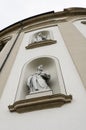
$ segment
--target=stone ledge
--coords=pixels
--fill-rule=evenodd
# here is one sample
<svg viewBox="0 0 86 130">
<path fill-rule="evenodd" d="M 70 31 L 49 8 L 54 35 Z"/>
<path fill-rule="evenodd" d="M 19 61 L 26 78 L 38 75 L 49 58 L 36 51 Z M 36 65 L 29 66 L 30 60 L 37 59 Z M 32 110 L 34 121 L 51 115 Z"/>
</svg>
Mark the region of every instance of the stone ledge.
<svg viewBox="0 0 86 130">
<path fill-rule="evenodd" d="M 43 41 L 31 43 L 27 46 L 24 48 L 28 49 L 31 49 L 43 46 L 51 45 L 56 43 L 56 40 L 46 40 L 44 41 Z"/>
<path fill-rule="evenodd" d="M 71 102 L 72 98 L 72 95 L 57 94 L 53 94 L 55 95 L 51 95 L 40 97 L 29 99 L 22 100 L 14 102 L 14 104 L 13 105 L 9 105 L 8 107 L 11 113 L 12 112 L 16 112 L 21 113 L 31 111 L 44 109 L 48 108 L 59 107 L 65 104 L 66 103 L 67 103 Z"/>
</svg>

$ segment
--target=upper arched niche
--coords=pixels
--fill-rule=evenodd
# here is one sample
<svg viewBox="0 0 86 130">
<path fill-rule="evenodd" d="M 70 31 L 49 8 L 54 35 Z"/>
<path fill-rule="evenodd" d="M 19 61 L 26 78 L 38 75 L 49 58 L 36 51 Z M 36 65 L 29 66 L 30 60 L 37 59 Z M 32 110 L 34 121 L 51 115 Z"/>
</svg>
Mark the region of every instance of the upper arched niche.
<svg viewBox="0 0 86 130">
<path fill-rule="evenodd" d="M 42 108 L 41 109 L 46 108 L 47 106 L 48 104 L 48 108 L 49 107 L 51 103 L 51 105 L 60 106 L 65 103 L 68 102 L 70 102 L 72 98 L 71 95 L 67 95 L 66 90 L 62 76 L 60 65 L 58 59 L 54 57 L 50 56 L 43 56 L 41 57 L 37 57 L 29 61 L 27 61 L 23 67 L 20 78 L 18 87 L 15 100 L 14 104 L 9 106 L 10 111 L 20 111 L 18 112 L 22 111 L 19 109 L 22 109 L 23 111 L 23 108 L 20 107 L 24 107 L 24 110 L 25 111 L 29 111 L 34 109 L 32 108 L 39 109 L 41 108 L 39 106 L 40 104 Z M 51 78 L 50 77 L 49 86 L 52 91 L 52 93 L 50 96 L 49 94 L 47 95 L 45 94 L 44 96 L 40 96 L 40 94 L 37 98 L 35 97 L 26 99 L 26 97 L 28 94 L 30 98 L 30 96 L 28 92 L 27 85 L 27 81 L 28 77 L 32 75 L 36 72 L 37 68 L 39 65 L 43 65 L 44 67 L 44 71 L 48 72 L 49 73 Z M 36 103 L 38 104 L 35 104 L 35 106 L 32 104 Z M 22 102 L 23 103 L 22 105 L 24 106 L 21 106 L 21 104 Z M 55 102 L 54 104 L 52 103 Z M 27 104 L 26 106 L 25 103 Z M 45 104 L 47 103 L 47 105 Z M 27 106 L 27 108 L 25 107 Z M 26 109 L 28 108 L 28 110 Z M 29 103 L 31 104 L 28 104 Z M 58 105 L 55 105 L 56 104 Z M 28 106 L 29 105 L 31 106 Z"/>
<path fill-rule="evenodd" d="M 51 37 L 50 32 L 45 30 L 46 31 L 40 31 L 34 34 L 32 38 L 32 42 L 31 40 L 32 44 L 34 42 L 38 42 L 52 39 L 52 35 Z"/>
<path fill-rule="evenodd" d="M 32 35 L 30 40 L 28 44 L 25 48 L 28 49 L 32 49 L 38 47 L 45 46 L 53 44 L 57 43 L 55 42 L 57 41 L 53 39 L 53 37 L 52 32 L 48 30 L 43 30 L 45 31 L 40 31 L 35 33 Z"/>
</svg>

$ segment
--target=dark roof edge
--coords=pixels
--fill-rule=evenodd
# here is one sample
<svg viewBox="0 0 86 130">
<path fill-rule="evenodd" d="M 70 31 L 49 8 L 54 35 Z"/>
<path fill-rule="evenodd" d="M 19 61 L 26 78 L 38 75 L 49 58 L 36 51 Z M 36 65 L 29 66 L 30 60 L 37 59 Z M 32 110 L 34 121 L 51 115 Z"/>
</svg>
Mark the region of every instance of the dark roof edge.
<svg viewBox="0 0 86 130">
<path fill-rule="evenodd" d="M 47 12 L 33 16 L 32 16 L 28 18 L 26 18 L 17 22 L 13 24 L 8 26 L 5 28 L 1 30 L 0 31 L 1 32 L 17 24 L 23 25 L 22 24 L 22 22 L 35 18 L 39 17 L 44 15 L 44 16 L 49 14 L 53 14 L 54 12 L 55 11 L 50 11 L 48 12 Z"/>
<path fill-rule="evenodd" d="M 22 25 L 26 25 L 27 23 L 30 24 L 34 23 L 40 20 L 41 21 L 45 19 L 45 20 L 49 18 L 50 19 L 51 18 L 55 18 L 55 17 L 59 18 L 65 16 L 72 16 L 76 15 L 74 16 L 79 15 L 86 15 L 86 8 L 77 7 L 73 7 L 71 8 L 67 8 L 62 11 L 56 12 L 52 11 L 40 14 L 27 18 L 19 21 L 5 28 L 0 31 L 0 35 L 3 35 L 4 31 L 6 33 L 7 32 L 17 28 L 22 27 Z"/>
</svg>

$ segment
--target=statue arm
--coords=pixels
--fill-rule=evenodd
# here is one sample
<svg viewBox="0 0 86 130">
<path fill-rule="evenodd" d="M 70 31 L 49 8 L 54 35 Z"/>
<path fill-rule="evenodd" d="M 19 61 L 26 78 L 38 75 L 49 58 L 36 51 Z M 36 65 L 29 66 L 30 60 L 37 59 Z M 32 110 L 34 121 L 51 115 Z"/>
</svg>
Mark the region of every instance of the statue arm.
<svg viewBox="0 0 86 130">
<path fill-rule="evenodd" d="M 49 80 L 50 78 L 50 74 L 46 73 L 42 73 L 41 75 L 45 80 Z"/>
<path fill-rule="evenodd" d="M 27 80 L 27 86 L 31 87 L 30 86 L 31 84 L 31 80 L 32 76 L 30 76 Z"/>
</svg>

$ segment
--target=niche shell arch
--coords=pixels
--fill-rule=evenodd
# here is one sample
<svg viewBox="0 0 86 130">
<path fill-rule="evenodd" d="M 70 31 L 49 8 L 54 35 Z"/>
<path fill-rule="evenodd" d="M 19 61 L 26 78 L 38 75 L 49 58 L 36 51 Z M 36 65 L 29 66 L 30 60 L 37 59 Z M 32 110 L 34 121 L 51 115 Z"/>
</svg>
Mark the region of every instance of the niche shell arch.
<svg viewBox="0 0 86 130">
<path fill-rule="evenodd" d="M 33 60 L 26 62 L 22 70 L 20 78 L 17 92 L 14 104 L 13 105 L 9 105 L 10 112 L 11 111 L 15 111 L 19 112 L 30 111 L 34 109 L 34 110 L 39 109 L 47 108 L 51 106 L 52 107 L 56 106 L 60 106 L 67 102 L 70 102 L 72 98 L 72 96 L 71 95 L 67 95 L 66 90 L 62 76 L 62 75 L 59 62 L 57 58 L 50 56 L 41 56 L 43 57 L 38 57 L 33 59 Z M 28 99 L 24 98 L 28 95 L 27 83 L 27 79 L 28 77 L 36 72 L 37 68 L 39 65 L 43 65 L 44 66 L 44 70 L 45 72 L 49 72 L 49 73 L 51 76 L 50 83 L 49 81 L 49 86 L 52 91 L 52 95 L 38 96 L 40 97 L 34 98 L 36 97 Z M 19 106 L 23 106 L 21 107 L 19 107 Z M 34 104 L 36 103 L 37 105 Z M 16 106 L 17 106 L 18 106 L 17 108 Z"/>
</svg>

